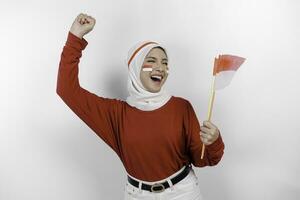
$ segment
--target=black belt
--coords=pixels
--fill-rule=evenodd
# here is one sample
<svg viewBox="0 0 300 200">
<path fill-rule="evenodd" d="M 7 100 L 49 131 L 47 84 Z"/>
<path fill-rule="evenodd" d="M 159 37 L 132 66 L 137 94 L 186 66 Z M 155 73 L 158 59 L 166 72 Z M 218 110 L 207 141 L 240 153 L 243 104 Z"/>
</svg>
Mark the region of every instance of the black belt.
<svg viewBox="0 0 300 200">
<path fill-rule="evenodd" d="M 157 192 L 162 192 L 166 189 L 170 187 L 169 183 L 166 181 L 161 183 L 156 183 L 152 185 L 142 183 L 141 189 L 146 190 L 152 192 L 159 193 Z M 183 179 L 188 175 L 190 170 L 192 167 L 191 165 L 187 165 L 184 170 L 174 177 L 172 178 L 171 179 L 172 184 L 174 185 Z M 128 182 L 132 184 L 134 186 L 138 188 L 139 188 L 139 181 L 137 181 L 133 179 L 129 176 L 127 176 L 128 178 Z"/>
</svg>

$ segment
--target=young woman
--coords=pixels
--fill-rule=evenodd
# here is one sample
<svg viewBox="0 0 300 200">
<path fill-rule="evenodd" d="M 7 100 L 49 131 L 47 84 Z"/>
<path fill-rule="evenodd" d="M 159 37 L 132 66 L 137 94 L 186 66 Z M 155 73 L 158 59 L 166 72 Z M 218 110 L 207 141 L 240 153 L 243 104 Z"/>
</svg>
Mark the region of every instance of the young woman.
<svg viewBox="0 0 300 200">
<path fill-rule="evenodd" d="M 80 86 L 78 76 L 78 65 L 83 51 L 88 43 L 83 36 L 92 30 L 96 21 L 93 17 L 81 13 L 77 16 L 70 29 L 66 43 L 62 51 L 57 80 L 57 93 L 75 114 L 79 117 L 108 145 L 117 153 L 127 172 L 127 180 L 124 193 L 126 199 L 153 199 L 157 198 L 171 200 L 198 200 L 202 199 L 197 177 L 191 164 L 197 167 L 212 166 L 217 164 L 223 156 L 224 146 L 219 130 L 212 122 L 205 121 L 201 127 L 190 101 L 183 98 L 171 95 L 162 88 L 167 79 L 169 70 L 167 51 L 162 45 L 152 41 L 143 41 L 133 46 L 129 51 L 127 60 L 128 74 L 128 87 L 129 95 L 125 101 L 98 96 L 86 90 Z M 200 159 L 203 142 L 206 146 L 204 158 Z"/>
</svg>

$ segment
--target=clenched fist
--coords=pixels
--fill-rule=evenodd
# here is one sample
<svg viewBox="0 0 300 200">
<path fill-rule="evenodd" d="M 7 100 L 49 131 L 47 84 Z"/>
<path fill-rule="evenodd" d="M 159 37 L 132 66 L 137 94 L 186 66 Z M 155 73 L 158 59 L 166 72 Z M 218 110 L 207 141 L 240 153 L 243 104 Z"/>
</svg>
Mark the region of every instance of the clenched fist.
<svg viewBox="0 0 300 200">
<path fill-rule="evenodd" d="M 83 36 L 88 33 L 94 28 L 96 21 L 94 18 L 88 15 L 81 13 L 80 13 L 76 18 L 73 23 L 69 31 L 78 37 L 82 39 Z"/>
<path fill-rule="evenodd" d="M 220 134 L 218 129 L 214 124 L 209 121 L 204 121 L 203 124 L 204 125 L 200 127 L 200 137 L 202 141 L 205 145 L 209 145 L 216 141 L 219 135 Z"/>
</svg>

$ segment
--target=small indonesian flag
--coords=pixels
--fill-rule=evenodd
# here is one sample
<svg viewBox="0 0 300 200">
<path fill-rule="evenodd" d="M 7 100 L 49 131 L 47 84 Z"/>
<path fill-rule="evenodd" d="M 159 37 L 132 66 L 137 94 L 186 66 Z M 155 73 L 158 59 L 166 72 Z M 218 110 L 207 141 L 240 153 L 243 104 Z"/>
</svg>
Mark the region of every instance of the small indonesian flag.
<svg viewBox="0 0 300 200">
<path fill-rule="evenodd" d="M 215 59 L 214 65 L 213 74 L 215 77 L 215 90 L 223 89 L 224 88 L 229 85 L 235 73 L 245 60 L 245 58 L 240 57 L 232 55 L 219 55 L 219 57 Z"/>
<path fill-rule="evenodd" d="M 245 58 L 240 57 L 232 55 L 219 55 L 219 57 L 215 59 L 214 64 L 213 75 L 214 77 L 212 86 L 211 90 L 211 94 L 209 103 L 208 114 L 208 121 L 210 121 L 211 117 L 214 98 L 215 94 L 215 90 L 223 89 L 224 88 L 229 85 L 234 75 L 234 74 L 243 63 L 245 60 Z M 205 158 L 204 157 L 205 146 L 203 142 L 202 146 L 201 159 Z"/>
</svg>

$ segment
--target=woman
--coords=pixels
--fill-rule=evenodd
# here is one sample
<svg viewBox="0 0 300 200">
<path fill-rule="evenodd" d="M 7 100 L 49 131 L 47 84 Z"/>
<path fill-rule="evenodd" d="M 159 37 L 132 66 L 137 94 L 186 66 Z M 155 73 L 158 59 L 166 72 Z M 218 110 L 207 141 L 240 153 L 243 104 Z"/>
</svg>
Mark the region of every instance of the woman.
<svg viewBox="0 0 300 200">
<path fill-rule="evenodd" d="M 78 64 L 83 51 L 88 43 L 83 36 L 92 30 L 95 24 L 96 20 L 90 16 L 81 13 L 76 18 L 69 32 L 68 37 L 61 56 L 57 80 L 57 93 L 76 115 L 82 119 L 97 135 L 117 153 L 127 172 L 127 182 L 125 186 L 125 199 L 153 199 L 158 198 L 172 200 L 197 200 L 202 198 L 197 178 L 191 164 L 197 167 L 212 166 L 217 164 L 222 158 L 224 146 L 221 136 L 217 127 L 209 121 L 204 121 L 201 127 L 193 108 L 189 101 L 181 97 L 176 97 L 171 95 L 162 88 L 167 79 L 169 70 L 167 52 L 163 46 L 155 42 L 149 41 L 140 42 L 132 47 L 129 51 L 127 60 L 128 74 L 128 88 L 129 94 L 126 101 L 101 97 L 86 90 L 80 86 L 78 78 Z M 207 145 L 203 159 L 200 158 L 203 143 Z"/>
</svg>

